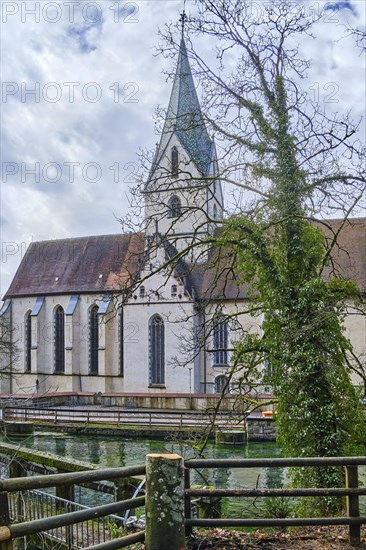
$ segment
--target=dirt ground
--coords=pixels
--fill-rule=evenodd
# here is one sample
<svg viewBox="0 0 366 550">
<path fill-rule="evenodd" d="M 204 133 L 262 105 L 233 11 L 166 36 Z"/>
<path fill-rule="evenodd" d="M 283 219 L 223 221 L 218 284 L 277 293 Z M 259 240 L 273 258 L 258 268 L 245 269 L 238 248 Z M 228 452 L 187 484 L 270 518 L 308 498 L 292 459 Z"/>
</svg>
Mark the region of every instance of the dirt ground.
<svg viewBox="0 0 366 550">
<path fill-rule="evenodd" d="M 348 539 L 348 529 L 341 527 L 327 527 L 325 528 L 303 528 L 293 529 L 288 532 L 274 532 L 270 534 L 260 532 L 248 533 L 218 529 L 202 532 L 195 532 L 195 538 L 189 544 L 189 550 L 256 550 L 355 550 L 355 547 L 350 545 Z M 366 527 L 362 527 L 361 532 L 361 545 L 357 547 L 360 550 L 366 550 Z"/>
<path fill-rule="evenodd" d="M 361 544 L 357 547 L 350 545 L 348 541 L 348 528 L 343 527 L 299 528 L 293 528 L 287 532 L 279 531 L 268 533 L 264 533 L 259 531 L 251 533 L 224 529 L 200 530 L 196 530 L 193 537 L 187 541 L 187 550 L 356 550 L 366 550 L 366 526 L 361 526 Z M 130 550 L 144 550 L 145 546 L 142 544 L 132 546 Z"/>
</svg>

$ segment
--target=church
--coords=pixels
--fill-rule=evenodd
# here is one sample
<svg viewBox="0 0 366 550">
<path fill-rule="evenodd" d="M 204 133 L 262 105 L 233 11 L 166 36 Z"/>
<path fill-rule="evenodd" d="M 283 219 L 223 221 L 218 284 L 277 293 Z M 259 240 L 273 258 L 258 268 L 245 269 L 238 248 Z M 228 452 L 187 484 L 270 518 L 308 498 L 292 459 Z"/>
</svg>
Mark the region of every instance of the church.
<svg viewBox="0 0 366 550">
<path fill-rule="evenodd" d="M 68 392 L 176 394 L 203 394 L 218 393 L 225 387 L 230 363 L 231 344 L 241 334 L 230 318 L 240 312 L 249 299 L 245 285 L 238 285 L 226 265 L 231 259 L 223 257 L 212 263 L 206 243 L 224 217 L 224 201 L 215 146 L 205 126 L 184 42 L 182 38 L 170 99 L 162 132 L 143 192 L 145 228 L 143 232 L 95 236 L 37 242 L 30 245 L 5 296 L 1 316 L 12 328 L 12 338 L 16 348 L 9 366 L 10 376 L 2 376 L 0 391 L 4 394 L 22 394 Z M 343 276 L 357 281 L 362 290 L 366 291 L 366 219 L 358 218 L 349 221 L 341 232 L 336 261 Z M 366 320 L 355 311 L 345 321 L 345 329 L 359 355 L 366 354 Z M 241 314 L 240 326 L 260 331 L 261 318 Z M 331 224 L 337 227 L 341 221 L 332 219 Z"/>
</svg>

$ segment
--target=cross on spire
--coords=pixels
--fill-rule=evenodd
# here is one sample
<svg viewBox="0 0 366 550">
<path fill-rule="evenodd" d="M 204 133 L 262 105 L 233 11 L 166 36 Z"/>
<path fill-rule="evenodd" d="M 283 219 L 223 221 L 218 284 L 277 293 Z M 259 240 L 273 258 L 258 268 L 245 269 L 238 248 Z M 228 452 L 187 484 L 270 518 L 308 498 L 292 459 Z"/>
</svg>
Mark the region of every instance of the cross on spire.
<svg viewBox="0 0 366 550">
<path fill-rule="evenodd" d="M 185 10 L 185 1 L 184 3 L 184 7 L 183 11 L 180 15 L 180 19 L 179 19 L 181 23 L 182 37 L 184 32 L 185 21 L 187 16 Z"/>
</svg>

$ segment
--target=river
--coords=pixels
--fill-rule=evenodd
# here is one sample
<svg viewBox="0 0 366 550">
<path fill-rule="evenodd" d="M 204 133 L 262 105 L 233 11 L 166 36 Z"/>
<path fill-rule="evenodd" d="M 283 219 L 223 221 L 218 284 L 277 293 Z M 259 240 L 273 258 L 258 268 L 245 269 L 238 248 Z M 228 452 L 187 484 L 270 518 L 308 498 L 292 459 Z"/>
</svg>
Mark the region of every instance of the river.
<svg viewBox="0 0 366 550">
<path fill-rule="evenodd" d="M 160 452 L 175 452 L 180 454 L 185 458 L 194 458 L 194 452 L 188 444 L 166 440 L 129 439 L 121 437 L 89 436 L 78 435 L 74 436 L 51 432 L 37 432 L 34 436 L 16 441 L 23 446 L 92 463 L 102 467 L 115 467 L 130 466 L 144 463 L 146 454 Z M 191 485 L 210 485 L 219 488 L 272 488 L 281 487 L 286 479 L 285 471 L 280 468 L 266 468 L 234 469 L 223 468 L 202 470 L 200 473 L 192 471 Z M 280 450 L 274 442 L 252 442 L 247 445 L 237 446 L 218 445 L 210 442 L 205 451 L 205 458 L 252 458 L 280 456 Z M 256 514 L 261 516 L 264 512 L 264 502 L 258 499 L 254 502 L 250 499 L 223 499 L 223 511 L 226 517 L 244 517 L 253 515 L 253 504 L 257 508 Z M 94 491 L 78 488 L 76 492 L 76 500 L 82 504 L 91 505 L 102 502 L 108 502 L 113 498 L 109 495 L 101 494 L 96 495 Z M 366 498 L 361 496 L 361 508 L 366 511 Z M 364 484 L 366 479 L 364 468 L 360 476 Z"/>
</svg>

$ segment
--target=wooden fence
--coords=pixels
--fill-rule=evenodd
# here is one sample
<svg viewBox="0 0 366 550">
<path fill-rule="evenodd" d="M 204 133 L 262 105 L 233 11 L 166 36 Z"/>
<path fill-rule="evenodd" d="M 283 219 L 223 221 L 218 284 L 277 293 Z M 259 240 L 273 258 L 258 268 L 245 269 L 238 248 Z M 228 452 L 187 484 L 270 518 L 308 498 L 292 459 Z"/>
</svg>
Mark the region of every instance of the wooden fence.
<svg viewBox="0 0 366 550">
<path fill-rule="evenodd" d="M 82 472 L 0 480 L 0 495 L 1 515 L 0 540 L 2 549 L 11 549 L 13 540 L 32 534 L 40 533 L 56 527 L 76 524 L 81 521 L 116 513 L 145 505 L 146 515 L 146 530 L 90 547 L 89 550 L 110 550 L 125 547 L 140 541 L 145 541 L 145 550 L 185 550 L 185 536 L 191 533 L 193 527 L 271 527 L 333 525 L 344 525 L 349 526 L 350 543 L 355 546 L 360 544 L 361 525 L 366 525 L 366 516 L 360 516 L 359 497 L 366 495 L 366 487 L 359 487 L 358 478 L 358 466 L 366 466 L 366 457 L 297 458 L 241 459 L 232 460 L 224 459 L 211 460 L 197 459 L 184 461 L 179 455 L 165 454 L 148 454 L 146 460 L 146 465 Z M 8 500 L 9 493 L 102 480 L 109 480 L 146 474 L 146 497 L 139 497 L 79 511 L 44 518 L 36 521 L 15 523 L 10 520 Z M 347 515 L 338 517 L 294 518 L 244 518 L 238 519 L 212 518 L 205 519 L 193 518 L 191 514 L 191 498 L 202 497 L 321 497 L 338 496 L 345 497 L 347 501 Z M 332 488 L 260 489 L 192 489 L 190 485 L 190 471 L 211 468 L 240 468 L 315 467 L 344 467 L 346 471 L 346 487 Z"/>
</svg>

